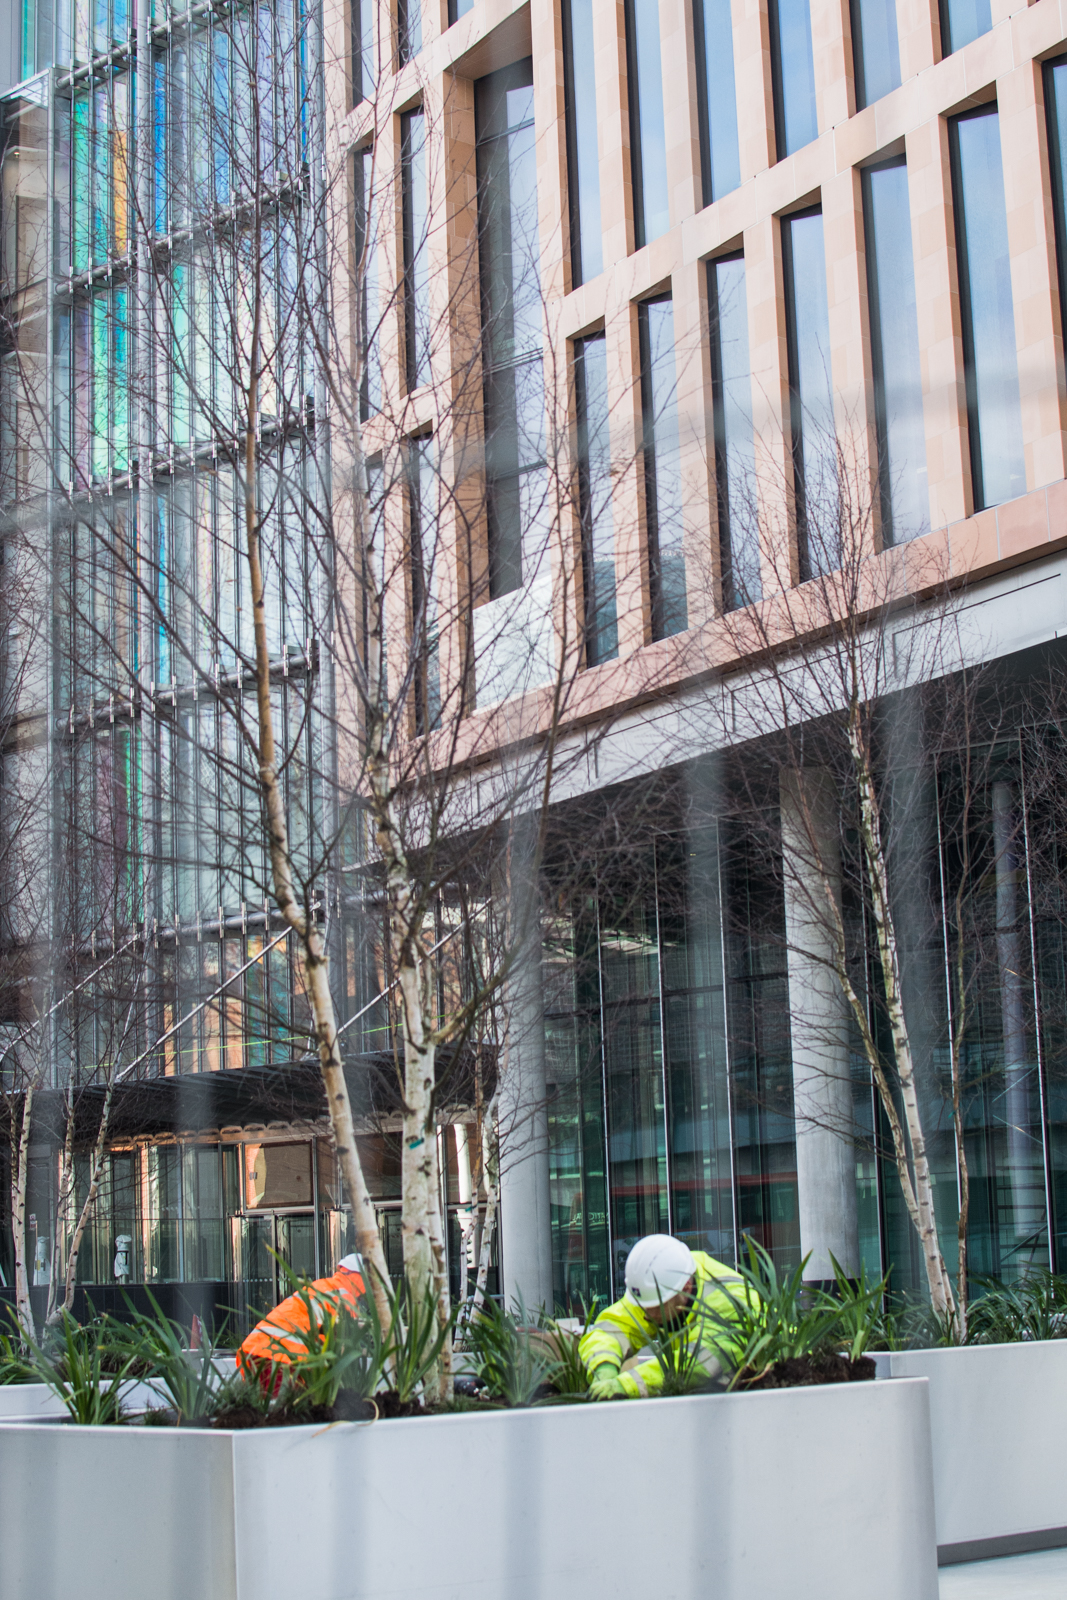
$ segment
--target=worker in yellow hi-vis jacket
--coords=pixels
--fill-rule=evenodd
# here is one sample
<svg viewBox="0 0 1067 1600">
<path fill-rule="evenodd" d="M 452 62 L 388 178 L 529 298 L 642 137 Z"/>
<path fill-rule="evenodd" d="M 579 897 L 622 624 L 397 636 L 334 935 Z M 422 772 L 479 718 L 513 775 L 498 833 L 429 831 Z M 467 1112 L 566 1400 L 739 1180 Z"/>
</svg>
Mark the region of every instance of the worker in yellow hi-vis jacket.
<svg viewBox="0 0 1067 1600">
<path fill-rule="evenodd" d="M 656 1233 L 639 1240 L 630 1251 L 625 1268 L 626 1291 L 622 1299 L 602 1311 L 580 1341 L 579 1351 L 590 1380 L 590 1394 L 596 1399 L 643 1397 L 658 1393 L 664 1385 L 664 1368 L 649 1347 L 658 1334 L 673 1335 L 688 1347 L 697 1346 L 696 1365 L 710 1381 L 720 1376 L 733 1363 L 737 1352 L 728 1326 L 736 1317 L 739 1301 L 745 1302 L 752 1292 L 738 1273 L 705 1253 L 691 1251 L 680 1239 Z"/>
</svg>

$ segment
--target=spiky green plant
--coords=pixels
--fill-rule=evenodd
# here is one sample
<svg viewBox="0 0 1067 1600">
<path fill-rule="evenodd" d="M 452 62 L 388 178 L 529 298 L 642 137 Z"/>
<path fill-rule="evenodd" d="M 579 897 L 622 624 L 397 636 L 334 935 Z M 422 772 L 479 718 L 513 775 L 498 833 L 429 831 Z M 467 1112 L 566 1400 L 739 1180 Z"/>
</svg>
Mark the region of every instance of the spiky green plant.
<svg viewBox="0 0 1067 1600">
<path fill-rule="evenodd" d="M 187 1347 L 187 1335 L 183 1325 L 166 1316 L 150 1289 L 146 1291 L 151 1313 L 138 1311 L 126 1295 L 129 1318 L 123 1322 L 108 1320 L 106 1337 L 109 1348 L 129 1357 L 129 1369 L 140 1371 L 176 1414 L 179 1423 L 212 1415 L 223 1377 L 216 1363 L 219 1341 L 203 1333 L 201 1348 L 193 1351 Z"/>
<path fill-rule="evenodd" d="M 531 1330 L 529 1317 L 520 1299 L 510 1313 L 494 1301 L 487 1299 L 467 1327 L 467 1346 L 473 1354 L 475 1372 L 483 1383 L 487 1396 L 514 1407 L 529 1406 L 539 1389 L 553 1377 L 557 1364 L 554 1357 L 549 1329 Z"/>
<path fill-rule="evenodd" d="M 33 1371 L 62 1401 L 73 1422 L 84 1425 L 116 1424 L 122 1419 L 121 1390 L 135 1363 L 135 1357 L 116 1350 L 108 1341 L 106 1327 L 102 1324 L 80 1325 L 65 1309 L 49 1353 L 35 1343 L 31 1346 Z"/>
</svg>

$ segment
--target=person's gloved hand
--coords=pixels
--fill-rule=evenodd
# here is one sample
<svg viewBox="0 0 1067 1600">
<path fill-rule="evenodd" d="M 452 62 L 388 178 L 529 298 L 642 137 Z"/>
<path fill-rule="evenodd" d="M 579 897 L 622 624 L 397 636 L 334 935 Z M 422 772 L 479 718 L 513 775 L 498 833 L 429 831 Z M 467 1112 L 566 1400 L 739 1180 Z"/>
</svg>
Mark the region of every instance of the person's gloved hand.
<svg viewBox="0 0 1067 1600">
<path fill-rule="evenodd" d="M 606 1365 L 599 1368 L 592 1374 L 589 1391 L 591 1399 L 596 1400 L 623 1398 L 624 1390 L 617 1371 Z"/>
</svg>

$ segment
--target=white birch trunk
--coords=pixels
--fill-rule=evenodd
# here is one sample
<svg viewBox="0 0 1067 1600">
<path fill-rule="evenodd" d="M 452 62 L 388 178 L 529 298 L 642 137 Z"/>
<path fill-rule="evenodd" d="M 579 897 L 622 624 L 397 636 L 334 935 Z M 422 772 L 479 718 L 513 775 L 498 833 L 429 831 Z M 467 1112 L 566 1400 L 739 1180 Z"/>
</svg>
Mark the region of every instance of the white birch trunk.
<svg viewBox="0 0 1067 1600">
<path fill-rule="evenodd" d="M 35 1085 L 30 1082 L 25 1091 L 22 1110 L 22 1123 L 13 1162 L 11 1211 L 12 1217 L 14 1256 L 14 1285 L 16 1293 L 16 1316 L 24 1337 L 33 1340 L 35 1331 L 26 1258 L 26 1204 L 28 1180 L 30 1136 Z"/>
</svg>

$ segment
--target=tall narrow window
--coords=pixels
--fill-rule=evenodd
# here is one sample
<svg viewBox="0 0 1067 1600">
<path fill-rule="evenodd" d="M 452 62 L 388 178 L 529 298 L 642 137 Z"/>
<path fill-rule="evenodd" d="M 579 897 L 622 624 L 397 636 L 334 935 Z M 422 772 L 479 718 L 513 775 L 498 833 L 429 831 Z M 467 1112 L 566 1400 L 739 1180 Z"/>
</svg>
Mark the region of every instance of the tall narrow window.
<svg viewBox="0 0 1067 1600">
<path fill-rule="evenodd" d="M 895 0 L 851 0 L 851 22 L 856 100 L 857 109 L 862 109 L 900 86 L 901 78 L 896 18 Z"/>
<path fill-rule="evenodd" d="M 697 89 L 700 132 L 703 201 L 706 206 L 737 187 L 740 182 L 740 171 L 733 52 L 733 35 L 730 0 L 694 0 L 694 29 L 697 64 Z"/>
<path fill-rule="evenodd" d="M 414 58 L 422 49 L 422 33 L 421 0 L 398 0 L 397 13 L 398 61 L 401 66 Z"/>
<path fill-rule="evenodd" d="M 449 0 L 448 12 L 449 16 L 449 25 L 453 24 L 473 9 L 474 0 Z"/>
<path fill-rule="evenodd" d="M 406 383 L 409 390 L 420 387 L 430 380 L 429 273 L 427 238 L 429 216 L 424 113 L 419 108 L 401 116 L 405 340 Z"/>
<path fill-rule="evenodd" d="M 603 333 L 575 342 L 574 359 L 578 444 L 579 493 L 581 525 L 586 661 L 591 667 L 618 655 L 615 560 L 611 500 L 610 443 L 606 343 Z"/>
<path fill-rule="evenodd" d="M 758 600 L 762 594 L 757 523 L 753 490 L 754 461 L 745 269 L 742 255 L 708 262 L 708 274 L 712 369 L 715 464 L 723 611 L 729 611 Z"/>
<path fill-rule="evenodd" d="M 992 26 L 990 0 L 940 0 L 940 20 L 942 40 L 942 54 L 947 55 L 958 50 L 976 38 L 990 31 Z"/>
<path fill-rule="evenodd" d="M 833 570 L 839 563 L 836 462 L 822 210 L 810 210 L 782 221 L 782 250 L 787 319 L 792 443 L 799 575 L 802 581 Z"/>
<path fill-rule="evenodd" d="M 424 438 L 410 441 L 407 451 L 409 509 L 410 576 L 412 641 L 416 664 L 414 694 L 416 731 L 424 734 L 440 725 L 441 697 L 436 572 L 438 556 L 437 500 L 432 441 Z"/>
<path fill-rule="evenodd" d="M 818 134 L 809 0 L 769 0 L 769 13 L 777 159 L 782 159 L 815 139 Z"/>
<path fill-rule="evenodd" d="M 903 157 L 865 170 L 862 176 L 871 338 L 878 440 L 883 544 L 899 543 L 929 530 L 929 508 L 922 391 L 910 219 L 907 170 Z"/>
<path fill-rule="evenodd" d="M 476 103 L 486 408 L 487 472 L 489 482 L 490 592 L 494 598 L 520 588 L 524 581 L 524 535 L 533 529 L 543 488 L 544 404 L 541 354 L 542 334 L 532 77 L 532 63 L 528 60 L 477 83 Z"/>
<path fill-rule="evenodd" d="M 603 267 L 600 202 L 599 154 L 595 83 L 595 60 L 592 19 L 592 0 L 564 0 L 565 78 L 566 93 L 572 276 L 575 286 L 598 275 Z"/>
<path fill-rule="evenodd" d="M 683 508 L 676 403 L 676 379 L 672 301 L 667 297 L 642 303 L 639 309 L 645 501 L 650 605 L 653 637 L 659 639 L 683 632 L 688 627 Z"/>
<path fill-rule="evenodd" d="M 666 155 L 662 68 L 660 46 L 659 0 L 626 0 L 627 61 L 628 65 L 631 167 L 636 248 L 640 248 L 665 233 L 670 225 Z"/>
<path fill-rule="evenodd" d="M 367 147 L 355 153 L 353 170 L 354 192 L 355 252 L 359 277 L 359 309 L 361 356 L 360 398 L 361 416 L 365 419 L 380 408 L 382 395 L 380 337 L 383 297 L 380 282 L 380 255 L 378 235 L 378 212 L 374 191 L 375 163 L 373 147 Z"/>
<path fill-rule="evenodd" d="M 1044 65 L 1044 84 L 1056 235 L 1061 314 L 1067 305 L 1067 55 Z"/>
<path fill-rule="evenodd" d="M 373 95 L 376 79 L 375 0 L 351 0 L 351 29 L 353 105 Z"/>
<path fill-rule="evenodd" d="M 954 119 L 950 124 L 960 294 L 972 472 L 975 510 L 994 505 L 1025 493 L 1025 469 L 998 111 L 995 105 Z"/>
</svg>

